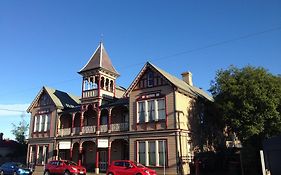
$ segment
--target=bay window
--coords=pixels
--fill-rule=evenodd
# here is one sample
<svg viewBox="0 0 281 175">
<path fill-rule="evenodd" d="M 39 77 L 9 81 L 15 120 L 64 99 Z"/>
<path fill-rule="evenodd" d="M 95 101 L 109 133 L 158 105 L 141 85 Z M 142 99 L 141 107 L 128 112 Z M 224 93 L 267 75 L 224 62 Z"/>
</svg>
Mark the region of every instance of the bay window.
<svg viewBox="0 0 281 175">
<path fill-rule="evenodd" d="M 137 114 L 138 112 L 137 121 L 138 123 L 149 122 L 151 122 L 161 120 L 165 120 L 166 118 L 166 114 L 165 99 L 163 98 L 159 99 L 154 99 L 139 101 L 137 103 Z"/>
<path fill-rule="evenodd" d="M 167 157 L 166 140 L 150 140 L 146 141 L 138 141 L 137 144 L 138 144 L 137 149 L 138 149 L 137 152 L 138 153 L 137 158 L 137 162 L 138 162 L 146 166 L 161 166 L 159 167 L 166 166 L 167 164 Z"/>
<path fill-rule="evenodd" d="M 34 123 L 33 132 L 45 132 L 49 130 L 50 128 L 50 115 L 44 114 L 46 115 L 40 115 L 34 116 Z"/>
</svg>

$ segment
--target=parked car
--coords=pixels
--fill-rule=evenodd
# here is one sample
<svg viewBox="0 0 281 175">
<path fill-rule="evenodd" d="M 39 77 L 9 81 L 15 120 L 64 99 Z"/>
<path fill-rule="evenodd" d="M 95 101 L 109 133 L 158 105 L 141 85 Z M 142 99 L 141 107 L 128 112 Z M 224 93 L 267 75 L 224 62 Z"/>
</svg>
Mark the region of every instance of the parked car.
<svg viewBox="0 0 281 175">
<path fill-rule="evenodd" d="M 86 168 L 82 166 L 77 165 L 76 163 L 71 161 L 65 160 L 53 160 L 55 161 L 50 161 L 49 163 L 45 165 L 44 174 L 45 175 L 57 174 L 70 175 L 86 175 Z"/>
<path fill-rule="evenodd" d="M 117 161 L 113 161 L 109 166 L 107 170 L 107 175 L 157 175 L 155 170 L 150 169 L 139 163 L 128 160 L 115 160 Z"/>
<path fill-rule="evenodd" d="M 31 175 L 32 173 L 31 169 L 27 168 L 24 164 L 16 162 L 7 162 L 3 164 L 0 167 L 0 175 Z"/>
</svg>

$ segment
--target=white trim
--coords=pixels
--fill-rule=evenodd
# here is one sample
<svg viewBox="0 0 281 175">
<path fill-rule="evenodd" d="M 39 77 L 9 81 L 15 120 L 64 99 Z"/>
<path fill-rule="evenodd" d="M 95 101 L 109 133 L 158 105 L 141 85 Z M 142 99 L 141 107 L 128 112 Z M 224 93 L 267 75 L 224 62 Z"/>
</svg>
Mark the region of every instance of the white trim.
<svg viewBox="0 0 281 175">
<path fill-rule="evenodd" d="M 149 166 L 149 153 L 148 152 L 149 148 L 148 141 L 145 141 L 145 166 Z"/>
<path fill-rule="evenodd" d="M 36 130 L 37 126 L 36 128 L 37 124 L 37 117 L 39 116 L 34 116 L 34 122 L 33 126 L 34 124 L 33 128 L 33 132 L 34 132 L 38 131 Z"/>
<path fill-rule="evenodd" d="M 158 144 L 159 146 L 158 141 L 157 139 L 155 142 L 155 148 L 156 162 L 156 166 L 159 166 L 159 151 Z"/>
</svg>

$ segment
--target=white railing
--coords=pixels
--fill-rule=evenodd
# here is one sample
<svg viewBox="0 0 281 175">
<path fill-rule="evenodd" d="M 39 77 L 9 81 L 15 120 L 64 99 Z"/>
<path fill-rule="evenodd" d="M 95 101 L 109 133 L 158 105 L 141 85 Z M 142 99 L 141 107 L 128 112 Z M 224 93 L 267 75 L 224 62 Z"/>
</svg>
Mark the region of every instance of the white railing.
<svg viewBox="0 0 281 175">
<path fill-rule="evenodd" d="M 111 130 L 114 131 L 124 131 L 128 130 L 128 123 L 117 123 L 115 124 L 111 124 Z"/>
<path fill-rule="evenodd" d="M 100 132 L 107 132 L 108 130 L 108 125 L 100 125 Z"/>
<path fill-rule="evenodd" d="M 71 131 L 71 128 L 66 128 L 62 129 L 58 129 L 58 135 L 61 136 L 66 136 L 70 135 Z"/>
<path fill-rule="evenodd" d="M 75 134 L 79 134 L 80 130 L 80 127 L 76 127 L 72 128 L 72 134 L 77 135 Z"/>
<path fill-rule="evenodd" d="M 85 98 L 89 97 L 93 97 L 98 95 L 98 90 L 96 89 L 92 90 L 89 90 L 83 91 L 83 98 L 84 98 L 87 97 Z"/>
<path fill-rule="evenodd" d="M 88 133 L 95 133 L 96 131 L 96 126 L 83 126 L 82 128 L 82 132 L 83 134 Z"/>
</svg>

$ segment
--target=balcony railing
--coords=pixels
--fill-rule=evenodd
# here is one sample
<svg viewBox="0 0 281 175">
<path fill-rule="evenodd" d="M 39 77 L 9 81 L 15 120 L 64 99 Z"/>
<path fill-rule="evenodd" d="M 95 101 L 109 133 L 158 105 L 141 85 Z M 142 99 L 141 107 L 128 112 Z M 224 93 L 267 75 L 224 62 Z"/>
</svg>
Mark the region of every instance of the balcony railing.
<svg viewBox="0 0 281 175">
<path fill-rule="evenodd" d="M 100 132 L 107 132 L 108 130 L 108 125 L 100 125 Z"/>
<path fill-rule="evenodd" d="M 74 135 L 78 135 L 80 131 L 80 127 L 75 127 L 73 128 L 72 129 L 72 134 Z"/>
<path fill-rule="evenodd" d="M 91 133 L 95 133 L 96 131 L 96 126 L 83 126 L 82 129 L 82 133 L 84 134 Z"/>
<path fill-rule="evenodd" d="M 71 134 L 71 128 L 66 128 L 62 129 L 59 129 L 58 131 L 58 135 L 61 136 L 67 136 Z"/>
<path fill-rule="evenodd" d="M 92 97 L 94 97 L 98 95 L 98 90 L 96 89 L 92 89 L 94 90 L 87 90 L 83 91 L 83 98 Z"/>
<path fill-rule="evenodd" d="M 128 123 L 117 123 L 115 124 L 111 124 L 111 131 L 115 132 L 116 131 L 127 131 L 128 129 Z"/>
<path fill-rule="evenodd" d="M 62 136 L 61 137 L 65 136 L 69 136 L 78 135 L 82 133 L 83 134 L 95 134 L 97 130 L 97 126 L 82 126 L 84 127 L 80 127 L 68 128 L 58 129 L 58 136 Z M 129 124 L 127 123 L 115 123 L 110 125 L 111 132 L 115 132 L 128 131 L 129 127 Z M 109 125 L 100 125 L 99 131 L 102 133 L 110 132 L 109 131 Z"/>
</svg>

